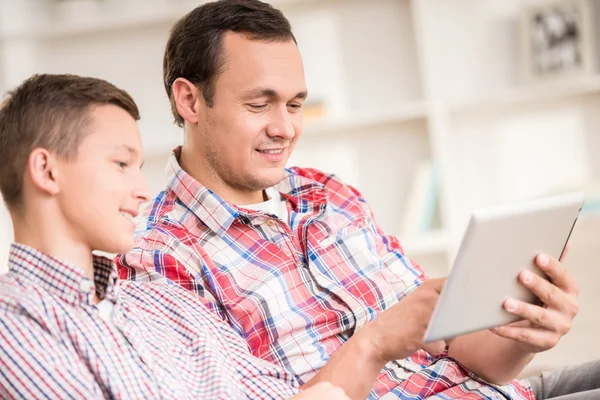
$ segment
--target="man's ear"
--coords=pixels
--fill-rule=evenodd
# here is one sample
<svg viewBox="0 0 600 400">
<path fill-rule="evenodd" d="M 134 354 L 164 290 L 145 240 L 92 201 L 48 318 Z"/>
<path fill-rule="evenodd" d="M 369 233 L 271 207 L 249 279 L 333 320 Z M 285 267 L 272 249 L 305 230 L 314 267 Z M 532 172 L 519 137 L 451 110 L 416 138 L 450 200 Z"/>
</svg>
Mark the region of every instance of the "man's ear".
<svg viewBox="0 0 600 400">
<path fill-rule="evenodd" d="M 47 150 L 43 148 L 35 148 L 30 154 L 28 160 L 28 172 L 34 186 L 39 190 L 45 192 L 50 195 L 56 195 L 59 191 L 59 185 L 57 180 L 58 176 L 58 169 L 56 157 Z"/>
<path fill-rule="evenodd" d="M 172 93 L 176 106 L 178 112 L 184 120 L 190 123 L 197 123 L 199 119 L 199 112 L 202 112 L 205 106 L 205 101 L 198 87 L 188 80 L 180 77 L 175 80 L 172 85 Z"/>
</svg>

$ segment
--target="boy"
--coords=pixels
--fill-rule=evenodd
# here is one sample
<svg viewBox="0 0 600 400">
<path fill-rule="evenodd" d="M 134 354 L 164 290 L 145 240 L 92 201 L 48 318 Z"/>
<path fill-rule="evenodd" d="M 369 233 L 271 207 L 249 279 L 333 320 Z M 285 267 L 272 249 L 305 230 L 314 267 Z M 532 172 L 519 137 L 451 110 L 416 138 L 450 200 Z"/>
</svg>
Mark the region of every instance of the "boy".
<svg viewBox="0 0 600 400">
<path fill-rule="evenodd" d="M 143 153 L 140 136 L 136 124 L 139 114 L 136 104 L 126 92 L 103 80 L 69 75 L 36 75 L 27 80 L 11 93 L 0 110 L 0 189 L 13 221 L 15 238 L 9 254 L 9 272 L 0 278 L 0 398 L 173 398 L 282 398 L 292 396 L 298 389 L 292 374 L 251 356 L 244 341 L 205 309 L 197 297 L 176 286 L 118 282 L 112 261 L 92 255 L 92 250 L 116 253 L 128 251 L 133 245 L 134 218 L 140 205 L 150 197 L 140 171 Z M 314 394 L 307 390 L 302 396 L 343 396 L 343 392 L 330 385 L 316 385 Z"/>
</svg>

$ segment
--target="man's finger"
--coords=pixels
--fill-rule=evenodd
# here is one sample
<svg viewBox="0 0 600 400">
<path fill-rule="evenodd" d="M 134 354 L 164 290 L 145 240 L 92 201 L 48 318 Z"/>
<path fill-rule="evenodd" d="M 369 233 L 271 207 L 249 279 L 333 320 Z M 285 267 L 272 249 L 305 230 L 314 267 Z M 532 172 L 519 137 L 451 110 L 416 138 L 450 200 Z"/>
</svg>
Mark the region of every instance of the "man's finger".
<svg viewBox="0 0 600 400">
<path fill-rule="evenodd" d="M 557 309 L 566 312 L 570 312 L 573 299 L 557 286 L 536 274 L 526 270 L 521 273 L 519 277 L 521 283 L 534 293 L 544 304 L 550 308 Z"/>
<path fill-rule="evenodd" d="M 550 331 L 540 329 L 524 327 L 516 327 L 507 325 L 492 329 L 490 330 L 496 335 L 522 343 L 530 345 L 536 348 L 540 351 L 546 350 L 555 347 L 561 336 Z"/>
<path fill-rule="evenodd" d="M 527 320 L 543 329 L 552 331 L 563 335 L 569 332 L 571 328 L 571 323 L 569 319 L 553 310 L 526 303 L 515 299 L 510 299 L 504 302 L 504 307 L 508 312 L 521 317 Z"/>
<path fill-rule="evenodd" d="M 566 269 L 562 263 L 555 259 L 544 254 L 539 254 L 536 258 L 536 263 L 541 270 L 549 277 L 552 283 L 567 293 L 574 296 L 578 296 L 579 290 L 577 283 L 572 276 Z"/>
</svg>

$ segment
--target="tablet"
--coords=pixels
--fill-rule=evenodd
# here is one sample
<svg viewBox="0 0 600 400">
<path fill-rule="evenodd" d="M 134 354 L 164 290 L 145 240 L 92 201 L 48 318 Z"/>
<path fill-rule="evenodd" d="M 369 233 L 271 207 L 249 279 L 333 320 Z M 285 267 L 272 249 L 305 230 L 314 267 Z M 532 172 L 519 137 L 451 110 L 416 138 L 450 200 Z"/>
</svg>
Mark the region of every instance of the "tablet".
<svg viewBox="0 0 600 400">
<path fill-rule="evenodd" d="M 517 280 L 520 272 L 526 269 L 546 278 L 545 274 L 535 265 L 535 257 L 542 252 L 557 259 L 561 257 L 584 202 L 584 193 L 570 193 L 506 206 L 474 210 L 451 270 L 437 303 L 425 335 L 425 342 L 447 339 L 472 332 L 512 323 L 521 319 L 503 309 L 505 299 L 514 298 L 531 303 L 540 301 Z"/>
</svg>

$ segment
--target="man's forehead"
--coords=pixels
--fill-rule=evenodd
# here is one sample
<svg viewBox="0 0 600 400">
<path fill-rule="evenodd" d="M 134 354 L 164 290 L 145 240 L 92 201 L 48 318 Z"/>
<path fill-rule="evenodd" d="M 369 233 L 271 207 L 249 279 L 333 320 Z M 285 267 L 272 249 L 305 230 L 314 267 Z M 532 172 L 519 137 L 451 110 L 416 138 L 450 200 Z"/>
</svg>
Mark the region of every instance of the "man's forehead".
<svg viewBox="0 0 600 400">
<path fill-rule="evenodd" d="M 224 62 L 222 71 L 217 80 L 226 86 L 238 96 L 245 98 L 269 97 L 294 98 L 306 98 L 306 89 L 303 65 L 298 49 L 294 42 L 271 42 L 251 40 L 240 34 L 228 34 L 226 38 L 224 49 Z"/>
<path fill-rule="evenodd" d="M 298 48 L 293 40 L 285 41 L 275 41 L 253 40 L 242 34 L 236 33 L 228 33 L 224 35 L 223 46 L 223 54 L 224 70 L 231 68 L 236 69 L 237 73 L 266 71 L 277 68 L 294 69 L 303 75 L 303 66 L 301 56 Z"/>
</svg>

